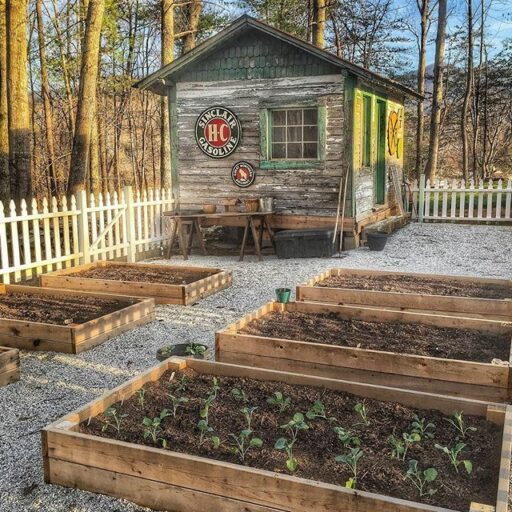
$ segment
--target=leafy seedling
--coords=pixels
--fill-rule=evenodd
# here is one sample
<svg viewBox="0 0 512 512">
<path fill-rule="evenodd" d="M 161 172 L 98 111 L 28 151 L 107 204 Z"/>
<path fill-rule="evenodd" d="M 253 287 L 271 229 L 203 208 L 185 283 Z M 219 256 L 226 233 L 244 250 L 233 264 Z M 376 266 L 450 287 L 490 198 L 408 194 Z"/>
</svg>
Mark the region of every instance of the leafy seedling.
<svg viewBox="0 0 512 512">
<path fill-rule="evenodd" d="M 216 377 L 213 377 L 212 382 L 212 387 L 210 391 L 210 396 L 212 396 L 214 400 L 215 399 L 217 398 L 217 394 L 220 389 L 220 379 Z"/>
<path fill-rule="evenodd" d="M 304 415 L 301 413 L 295 413 L 292 419 L 287 423 L 279 427 L 287 432 L 290 438 L 282 437 L 277 440 L 274 447 L 279 450 L 284 450 L 287 455 L 286 467 L 291 472 L 295 472 L 298 467 L 298 461 L 293 454 L 293 449 L 300 431 L 309 429 L 309 425 L 304 420 Z"/>
<path fill-rule="evenodd" d="M 117 411 L 114 407 L 110 407 L 104 412 L 105 422 L 102 428 L 102 432 L 104 432 L 110 427 L 116 430 L 119 435 L 121 428 L 121 421 L 129 415 L 125 414 L 118 415 Z"/>
<path fill-rule="evenodd" d="M 472 473 L 473 465 L 471 461 L 467 459 L 461 460 L 458 458 L 460 453 L 467 445 L 463 443 L 457 443 L 454 448 L 449 448 L 446 446 L 442 446 L 438 444 L 435 444 L 435 447 L 440 450 L 448 456 L 452 465 L 457 473 L 459 473 L 459 467 L 462 463 L 468 475 Z"/>
<path fill-rule="evenodd" d="M 438 475 L 438 471 L 433 467 L 422 470 L 419 468 L 417 460 L 410 460 L 408 469 L 404 478 L 410 480 L 417 489 L 420 497 L 429 496 L 433 496 L 438 490 L 428 485 L 434 482 Z"/>
<path fill-rule="evenodd" d="M 219 437 L 213 435 L 214 429 L 211 427 L 206 419 L 202 419 L 198 422 L 197 427 L 200 432 L 200 436 L 198 446 L 200 447 L 204 445 L 209 440 L 212 444 L 213 448 L 217 449 L 220 445 L 221 441 Z"/>
<path fill-rule="evenodd" d="M 179 382 L 176 383 L 176 388 L 175 386 L 176 391 L 181 393 L 185 392 L 188 386 L 188 380 L 187 376 L 183 375 L 182 375 Z"/>
<path fill-rule="evenodd" d="M 282 392 L 277 391 L 273 393 L 272 397 L 267 398 L 267 403 L 277 408 L 281 413 L 290 407 L 291 403 L 291 398 L 284 396 Z"/>
<path fill-rule="evenodd" d="M 359 461 L 363 455 L 363 451 L 358 447 L 353 448 L 349 448 L 349 454 L 339 455 L 335 457 L 336 462 L 341 463 L 349 467 L 353 475 L 346 481 L 345 486 L 346 487 L 351 489 L 355 489 L 357 484 L 357 466 Z"/>
<path fill-rule="evenodd" d="M 343 445 L 345 449 L 352 447 L 357 447 L 361 445 L 361 441 L 359 437 L 355 436 L 352 432 L 341 427 L 336 427 L 332 430 L 338 435 L 338 438 Z"/>
<path fill-rule="evenodd" d="M 354 410 L 361 418 L 362 422 L 359 422 L 366 426 L 370 426 L 370 422 L 368 418 L 368 411 L 367 411 L 365 402 L 364 401 L 360 403 L 358 403 L 354 406 Z"/>
<path fill-rule="evenodd" d="M 421 439 L 433 439 L 435 436 L 435 424 L 431 422 L 427 422 L 426 418 L 421 418 L 415 414 L 413 418 L 414 420 L 411 425 L 411 432 L 420 435 Z"/>
<path fill-rule="evenodd" d="M 144 427 L 144 435 L 143 433 L 145 439 L 150 438 L 155 446 L 160 440 L 164 448 L 168 447 L 167 446 L 167 441 L 164 439 L 158 437 L 158 435 L 162 430 L 162 426 L 164 419 L 170 416 L 171 414 L 167 409 L 163 409 L 160 414 L 160 415 L 152 419 L 147 417 L 144 418 L 142 423 Z"/>
<path fill-rule="evenodd" d="M 391 445 L 393 449 L 392 450 L 391 457 L 400 460 L 405 461 L 406 456 L 409 449 L 413 444 L 421 441 L 421 436 L 415 432 L 401 434 L 403 439 L 399 439 L 393 434 L 388 437 L 388 441 Z"/>
<path fill-rule="evenodd" d="M 188 403 L 189 399 L 186 397 L 177 397 L 170 394 L 169 393 L 169 397 L 171 400 L 173 408 L 172 413 L 173 418 L 176 418 L 177 410 L 178 412 L 179 407 L 184 407 L 184 404 Z"/>
<path fill-rule="evenodd" d="M 232 446 L 232 452 L 237 455 L 240 461 L 244 463 L 248 451 L 254 448 L 260 449 L 263 445 L 263 442 L 260 438 L 253 435 L 253 431 L 251 427 L 253 413 L 258 407 L 245 407 L 239 411 L 244 415 L 246 422 L 246 427 L 239 432 L 238 434 L 230 433 L 229 436 Z"/>
<path fill-rule="evenodd" d="M 142 388 L 137 391 L 138 402 L 140 406 L 141 409 L 144 409 L 145 394 L 145 390 L 146 389 Z"/>
<path fill-rule="evenodd" d="M 246 394 L 242 389 L 234 387 L 231 391 L 231 395 L 235 400 L 247 403 L 249 400 Z"/>
<path fill-rule="evenodd" d="M 202 355 L 206 352 L 206 348 L 204 345 L 191 342 L 186 346 L 185 351 L 186 354 L 191 356 Z"/>
<path fill-rule="evenodd" d="M 467 432 L 473 432 L 477 430 L 475 427 L 470 426 L 466 426 L 465 421 L 463 415 L 463 411 L 455 410 L 449 418 L 444 418 L 444 420 L 451 424 L 460 434 L 465 439 Z"/>
<path fill-rule="evenodd" d="M 317 400 L 306 413 L 306 417 L 310 420 L 317 419 L 323 419 L 331 421 L 336 421 L 336 418 L 332 417 L 327 417 L 324 404 L 321 401 Z"/>
</svg>

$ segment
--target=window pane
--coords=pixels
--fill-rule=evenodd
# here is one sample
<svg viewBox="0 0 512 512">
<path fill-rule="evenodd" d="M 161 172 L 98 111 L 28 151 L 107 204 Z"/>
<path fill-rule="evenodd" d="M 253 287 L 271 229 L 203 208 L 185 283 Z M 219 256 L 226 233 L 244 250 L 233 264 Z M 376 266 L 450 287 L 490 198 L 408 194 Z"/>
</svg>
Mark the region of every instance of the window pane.
<svg viewBox="0 0 512 512">
<path fill-rule="evenodd" d="M 272 134 L 272 141 L 275 142 L 285 142 L 285 138 L 286 132 L 285 133 L 286 128 L 282 127 L 273 127 Z"/>
<path fill-rule="evenodd" d="M 305 143 L 304 146 L 304 154 L 303 158 L 314 159 L 318 158 L 318 153 L 317 144 L 315 143 Z"/>
<path fill-rule="evenodd" d="M 290 159 L 298 159 L 302 158 L 302 144 L 292 143 L 291 144 L 287 144 L 287 158 Z"/>
<path fill-rule="evenodd" d="M 288 142 L 301 142 L 302 140 L 302 128 L 300 127 L 288 127 L 287 130 Z"/>
<path fill-rule="evenodd" d="M 273 143 L 272 146 L 272 158 L 277 159 L 282 159 L 286 158 L 285 144 L 283 143 L 279 143 L 277 144 Z"/>
<path fill-rule="evenodd" d="M 313 126 L 309 127 L 310 126 L 305 126 L 304 129 L 304 141 L 311 142 L 316 142 L 318 137 L 318 131 L 317 126 Z"/>
<path fill-rule="evenodd" d="M 287 111 L 287 123 L 290 127 L 290 125 L 297 126 L 302 124 L 302 110 L 291 110 Z"/>
<path fill-rule="evenodd" d="M 304 124 L 307 125 L 316 125 L 317 123 L 317 109 L 306 109 L 308 110 L 304 110 Z"/>
<path fill-rule="evenodd" d="M 278 125 L 283 126 L 286 124 L 286 111 L 282 111 L 276 110 L 278 111 L 273 111 L 273 124 L 274 126 Z"/>
</svg>

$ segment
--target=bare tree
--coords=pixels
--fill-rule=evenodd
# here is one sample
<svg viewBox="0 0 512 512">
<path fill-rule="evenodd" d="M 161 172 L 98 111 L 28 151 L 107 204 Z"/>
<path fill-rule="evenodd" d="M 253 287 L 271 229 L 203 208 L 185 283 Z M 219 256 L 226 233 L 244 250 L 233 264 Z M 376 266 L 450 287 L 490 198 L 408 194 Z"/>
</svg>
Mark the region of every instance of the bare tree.
<svg viewBox="0 0 512 512">
<path fill-rule="evenodd" d="M 183 50 L 183 54 L 193 49 L 196 45 L 196 36 L 199 24 L 199 22 L 202 10 L 202 0 L 191 0 L 187 8 L 188 27 L 184 35 Z"/>
<path fill-rule="evenodd" d="M 7 87 L 7 57 L 6 20 L 6 4 L 5 0 L 0 0 L 0 200 L 4 201 L 10 198 L 9 152 L 8 112 Z"/>
<path fill-rule="evenodd" d="M 326 0 L 313 0 L 313 44 L 320 48 L 324 48 L 325 33 L 326 13 L 327 8 L 326 4 Z"/>
<path fill-rule="evenodd" d="M 468 129 L 468 115 L 473 89 L 473 13 L 472 0 L 467 0 L 467 54 L 466 77 L 466 82 L 461 117 L 462 160 L 462 166 L 463 178 L 467 183 L 469 176 L 469 152 Z"/>
</svg>

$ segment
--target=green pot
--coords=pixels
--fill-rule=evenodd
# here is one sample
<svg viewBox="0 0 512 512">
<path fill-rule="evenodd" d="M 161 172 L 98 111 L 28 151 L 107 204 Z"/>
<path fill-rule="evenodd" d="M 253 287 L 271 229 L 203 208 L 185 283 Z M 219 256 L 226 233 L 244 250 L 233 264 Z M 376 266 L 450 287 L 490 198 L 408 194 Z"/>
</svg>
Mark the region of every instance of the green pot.
<svg viewBox="0 0 512 512">
<path fill-rule="evenodd" d="M 276 296 L 279 303 L 287 304 L 290 301 L 291 289 L 287 288 L 279 288 L 275 290 Z"/>
</svg>

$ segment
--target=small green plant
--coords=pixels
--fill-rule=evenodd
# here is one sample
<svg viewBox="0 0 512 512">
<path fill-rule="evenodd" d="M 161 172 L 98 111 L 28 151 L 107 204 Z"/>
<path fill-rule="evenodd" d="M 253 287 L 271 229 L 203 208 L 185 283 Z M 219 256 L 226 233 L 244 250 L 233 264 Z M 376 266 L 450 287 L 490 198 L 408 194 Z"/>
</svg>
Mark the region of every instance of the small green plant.
<svg viewBox="0 0 512 512">
<path fill-rule="evenodd" d="M 318 418 L 333 421 L 337 420 L 333 417 L 327 417 L 324 404 L 318 400 L 314 402 L 314 403 L 307 412 L 306 416 L 309 420 L 318 419 Z"/>
<path fill-rule="evenodd" d="M 458 443 L 452 448 L 435 444 L 435 447 L 440 450 L 448 456 L 452 465 L 457 473 L 459 473 L 459 467 L 462 463 L 468 475 L 472 473 L 473 465 L 471 461 L 467 459 L 461 460 L 460 461 L 458 457 L 462 450 L 466 447 L 466 443 Z"/>
<path fill-rule="evenodd" d="M 186 397 L 177 397 L 173 395 L 170 394 L 168 395 L 171 400 L 173 408 L 172 410 L 172 414 L 173 418 L 176 418 L 177 410 L 178 412 L 179 407 L 184 407 L 184 404 L 188 403 L 189 399 Z"/>
<path fill-rule="evenodd" d="M 368 413 L 365 402 L 364 401 L 360 403 L 357 403 L 354 407 L 354 411 L 360 416 L 362 421 L 361 423 L 365 425 L 365 426 L 369 426 L 370 422 L 368 418 Z"/>
<path fill-rule="evenodd" d="M 184 374 L 182 377 L 181 375 L 180 381 L 176 383 L 176 391 L 181 393 L 185 392 L 188 386 L 188 379 Z"/>
<path fill-rule="evenodd" d="M 171 414 L 167 409 L 163 409 L 160 413 L 160 415 L 152 419 L 147 417 L 144 418 L 142 423 L 144 427 L 144 439 L 151 438 L 152 442 L 156 445 L 160 440 L 164 448 L 168 447 L 167 446 L 167 440 L 157 437 L 162 430 L 162 426 L 164 419 L 170 416 Z"/>
<path fill-rule="evenodd" d="M 349 448 L 349 454 L 339 455 L 335 457 L 336 462 L 341 463 L 349 467 L 352 473 L 351 477 L 345 482 L 345 487 L 355 489 L 357 484 L 357 466 L 359 461 L 363 455 L 363 451 L 358 447 L 353 448 Z"/>
<path fill-rule="evenodd" d="M 411 432 L 420 435 L 421 439 L 433 439 L 435 436 L 435 424 L 431 422 L 427 422 L 426 418 L 421 418 L 415 414 L 413 418 L 413 421 L 411 425 Z"/>
<path fill-rule="evenodd" d="M 332 430 L 338 435 L 338 438 L 343 445 L 345 449 L 352 447 L 356 447 L 361 445 L 361 441 L 359 437 L 355 436 L 352 432 L 341 427 L 336 427 Z"/>
<path fill-rule="evenodd" d="M 102 427 L 102 432 L 106 431 L 109 427 L 113 428 L 119 435 L 121 428 L 121 421 L 129 415 L 125 414 L 118 415 L 116 408 L 110 406 L 104 413 L 105 421 Z"/>
<path fill-rule="evenodd" d="M 209 414 L 210 408 L 216 399 L 213 395 L 209 395 L 207 398 L 202 400 L 199 414 L 201 419 L 198 421 L 197 427 L 200 432 L 199 445 L 198 443 L 199 448 L 209 440 L 212 442 L 214 448 L 218 448 L 221 443 L 220 438 L 213 435 L 214 429 L 210 426 L 209 421 Z"/>
<path fill-rule="evenodd" d="M 284 450 L 287 455 L 286 467 L 291 472 L 295 472 L 298 467 L 298 461 L 293 454 L 293 448 L 297 440 L 298 435 L 300 431 L 309 429 L 309 425 L 304 420 L 304 415 L 301 413 L 295 413 L 292 419 L 287 423 L 280 427 L 287 433 L 289 437 L 282 437 L 277 440 L 274 447 L 279 450 Z"/>
<path fill-rule="evenodd" d="M 236 387 L 231 390 L 231 395 L 235 400 L 240 401 L 246 403 L 249 401 L 247 394 L 241 389 Z"/>
<path fill-rule="evenodd" d="M 202 355 L 206 352 L 206 348 L 204 345 L 196 343 L 191 342 L 186 346 L 185 351 L 186 354 L 191 356 Z"/>
<path fill-rule="evenodd" d="M 165 358 L 170 358 L 174 350 L 174 346 L 169 345 L 160 349 L 160 354 Z"/>
<path fill-rule="evenodd" d="M 216 377 L 213 377 L 212 382 L 212 387 L 210 391 L 210 396 L 214 398 L 212 399 L 216 399 L 217 398 L 217 394 L 220 389 L 220 379 Z"/>
<path fill-rule="evenodd" d="M 142 388 L 137 391 L 138 402 L 140 406 L 141 409 L 144 409 L 145 394 L 145 390 L 146 389 Z"/>
<path fill-rule="evenodd" d="M 406 432 L 402 434 L 402 439 L 399 439 L 393 434 L 388 437 L 388 443 L 392 446 L 392 450 L 391 457 L 400 460 L 405 461 L 406 456 L 409 449 L 413 444 L 421 441 L 421 437 L 418 433 L 414 432 L 408 433 Z"/>
<path fill-rule="evenodd" d="M 460 434 L 465 439 L 467 432 L 473 432 L 477 430 L 475 427 L 470 426 L 466 426 L 465 421 L 463 415 L 463 411 L 455 410 L 449 418 L 444 418 L 444 420 L 451 424 Z"/>
<path fill-rule="evenodd" d="M 263 446 L 263 442 L 260 438 L 253 436 L 252 424 L 252 416 L 257 407 L 245 407 L 239 411 L 244 415 L 246 422 L 246 427 L 240 431 L 238 435 L 230 432 L 229 437 L 232 441 L 232 452 L 238 456 L 239 460 L 243 463 L 245 462 L 245 458 L 249 450 L 253 448 L 257 448 L 259 449 Z"/>
<path fill-rule="evenodd" d="M 284 396 L 282 392 L 276 391 L 271 397 L 267 398 L 267 403 L 277 408 L 281 413 L 290 407 L 291 403 L 291 398 Z"/>
<path fill-rule="evenodd" d="M 432 496 L 438 491 L 431 486 L 427 488 L 427 486 L 435 481 L 438 475 L 438 471 L 433 467 L 422 470 L 419 468 L 417 460 L 410 460 L 408 469 L 404 478 L 410 480 L 417 489 L 420 497 L 428 496 Z"/>
</svg>

